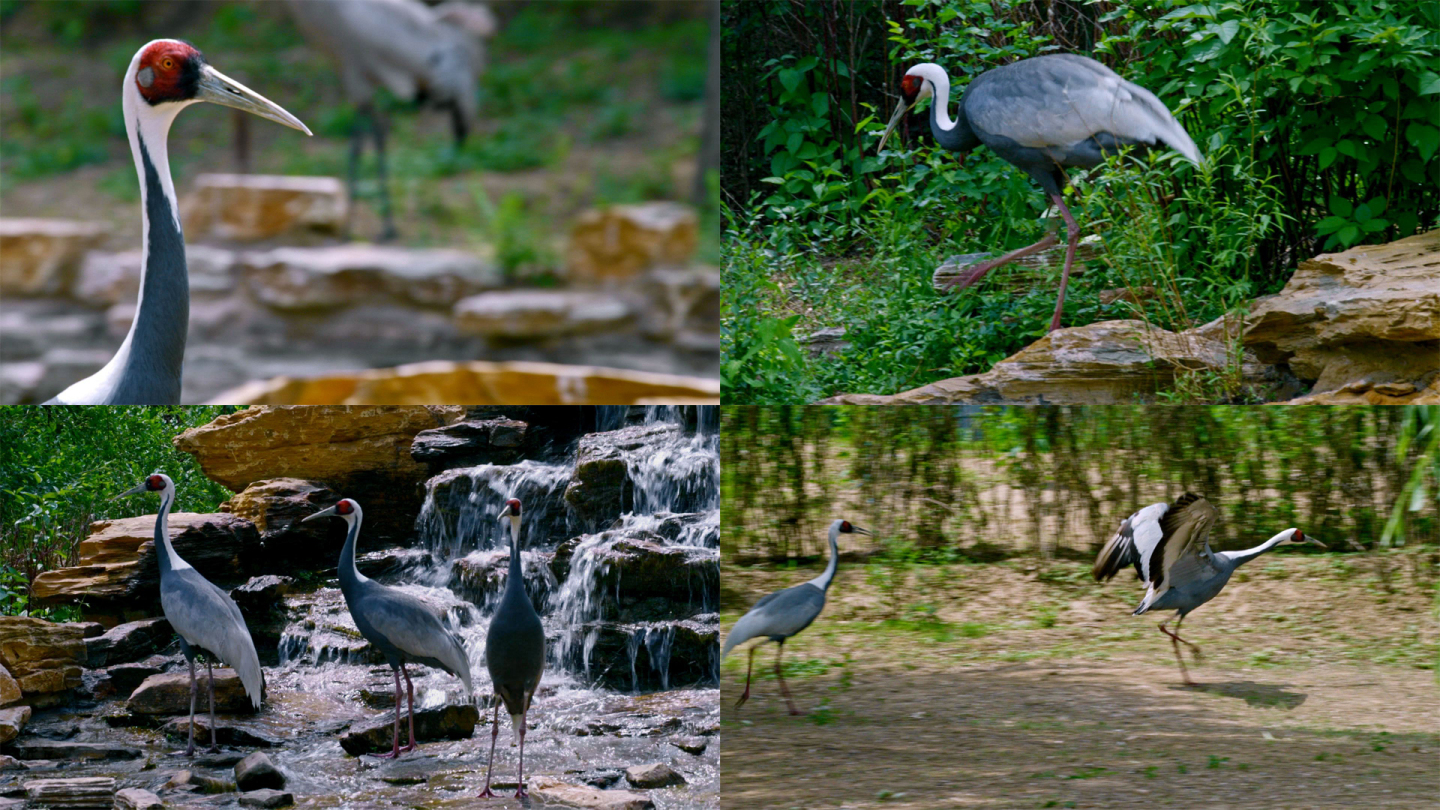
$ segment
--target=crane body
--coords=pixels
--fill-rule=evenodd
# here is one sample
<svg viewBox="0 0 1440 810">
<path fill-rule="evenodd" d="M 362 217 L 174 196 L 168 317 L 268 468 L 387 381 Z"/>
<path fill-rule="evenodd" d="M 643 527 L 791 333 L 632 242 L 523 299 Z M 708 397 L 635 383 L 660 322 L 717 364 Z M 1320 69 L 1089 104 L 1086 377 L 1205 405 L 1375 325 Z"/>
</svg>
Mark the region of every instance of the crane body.
<svg viewBox="0 0 1440 810">
<path fill-rule="evenodd" d="M 924 99 L 933 99 L 930 120 L 931 133 L 942 148 L 963 154 L 983 145 L 1033 178 L 1060 212 L 1067 226 L 1067 252 L 1051 332 L 1060 327 L 1065 291 L 1076 251 L 1079 228 L 1063 199 L 1062 190 L 1068 184 L 1065 168 L 1092 168 L 1126 148 L 1151 149 L 1167 145 L 1198 166 L 1203 160 L 1192 139 L 1153 93 L 1127 80 L 1093 59 L 1069 53 L 1029 58 L 985 72 L 972 79 L 960 99 L 956 119 L 949 118 L 949 77 L 941 66 L 925 62 L 909 69 L 901 83 L 902 99 L 880 140 L 879 151 L 909 109 Z M 976 266 L 951 285 L 963 289 L 980 281 L 990 270 L 1056 244 L 1055 234 L 1048 234 L 1038 242 Z"/>
</svg>

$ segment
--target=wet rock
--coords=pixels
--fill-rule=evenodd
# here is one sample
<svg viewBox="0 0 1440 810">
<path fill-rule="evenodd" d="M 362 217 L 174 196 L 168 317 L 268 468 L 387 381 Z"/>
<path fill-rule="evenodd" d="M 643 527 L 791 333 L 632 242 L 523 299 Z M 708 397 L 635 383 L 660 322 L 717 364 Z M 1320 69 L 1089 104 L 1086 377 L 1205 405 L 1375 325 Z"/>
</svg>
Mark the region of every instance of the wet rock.
<svg viewBox="0 0 1440 810">
<path fill-rule="evenodd" d="M 164 807 L 162 800 L 155 794 L 147 790 L 136 788 L 126 788 L 116 791 L 114 805 L 115 810 L 159 810 Z"/>
<path fill-rule="evenodd" d="M 188 670 L 149 676 L 126 701 L 126 708 L 130 713 L 145 715 L 188 715 L 190 706 L 190 682 Z M 214 672 L 215 711 L 219 714 L 252 714 L 256 711 L 247 695 L 238 674 L 231 668 L 215 667 Z M 205 709 L 209 709 L 208 682 L 203 667 L 197 667 L 197 680 L 202 697 L 198 698 L 197 712 L 202 704 Z"/>
<path fill-rule="evenodd" d="M 486 464 L 513 464 L 521 458 L 525 448 L 528 427 L 526 423 L 502 417 L 491 419 L 468 419 L 445 427 L 422 431 L 416 435 L 410 450 L 412 458 L 427 465 L 435 472 L 456 467 Z"/>
<path fill-rule="evenodd" d="M 265 575 L 252 578 L 242 585 L 231 591 L 232 598 L 247 616 L 263 617 L 273 610 L 283 608 L 283 598 L 295 588 L 297 581 L 293 577 L 277 575 Z"/>
<path fill-rule="evenodd" d="M 153 654 L 169 645 L 174 638 L 174 632 L 168 620 L 163 618 L 144 619 L 119 625 L 100 636 L 86 640 L 88 666 L 92 668 L 102 668 L 112 664 L 132 663 Z"/>
<path fill-rule="evenodd" d="M 465 567 L 493 570 L 495 552 L 482 549 L 508 549 L 508 529 L 495 519 L 506 497 L 519 498 L 525 506 L 522 531 L 531 537 L 565 536 L 569 531 L 569 511 L 562 497 L 566 483 L 566 472 L 560 469 L 537 470 L 535 475 L 526 474 L 524 468 L 484 466 L 449 470 L 429 479 L 426 484 L 428 506 L 417 521 L 416 529 L 449 555 L 467 555 Z"/>
<path fill-rule="evenodd" d="M 0 662 L 0 706 L 5 706 L 19 701 L 23 695 L 19 684 L 4 665 Z"/>
<path fill-rule="evenodd" d="M 0 772 L 15 770 L 27 770 L 27 765 L 14 757 L 6 755 L 0 755 Z"/>
<path fill-rule="evenodd" d="M 216 739 L 218 745 L 249 748 L 261 747 L 266 748 L 281 746 L 281 741 L 237 726 L 221 724 L 217 724 Z M 197 714 L 194 720 L 196 745 L 203 743 L 208 746 L 210 738 L 210 725 L 208 715 L 208 697 L 203 692 L 197 701 Z M 173 740 L 188 741 L 191 722 L 187 716 L 174 718 L 160 727 L 160 731 Z"/>
<path fill-rule="evenodd" d="M 478 709 L 472 704 L 450 704 L 437 708 L 416 710 L 415 715 L 415 732 L 417 741 L 426 742 L 446 739 L 453 740 L 467 739 L 472 736 L 479 717 Z M 367 753 L 389 751 L 393 745 L 394 713 L 386 717 L 381 717 L 351 730 L 340 739 L 341 747 L 352 756 L 360 756 Z M 407 719 L 402 717 L 402 732 L 408 736 Z"/>
<path fill-rule="evenodd" d="M 574 473 L 565 494 L 565 499 L 585 523 L 593 529 L 610 524 L 623 513 L 633 511 L 635 487 L 629 484 L 629 461 L 631 454 L 671 437 L 679 432 L 678 425 L 658 423 L 587 435 L 580 440 Z"/>
<path fill-rule="evenodd" d="M 199 175 L 194 179 L 194 191 L 185 198 L 180 212 L 185 231 L 192 236 L 211 235 L 224 240 L 251 241 L 315 232 L 337 233 L 345 218 L 348 198 L 339 178 L 209 173 Z"/>
<path fill-rule="evenodd" d="M 153 655 L 143 661 L 114 665 L 104 670 L 116 692 L 128 696 L 146 679 L 153 675 L 161 675 L 170 659 L 160 655 Z"/>
<path fill-rule="evenodd" d="M 292 793 L 271 789 L 262 789 L 241 794 L 239 798 L 240 805 L 249 807 L 276 808 L 290 806 L 295 802 Z"/>
<path fill-rule="evenodd" d="M 451 575 L 448 586 L 452 592 L 469 602 L 486 607 L 492 606 L 503 592 L 508 575 L 509 552 L 492 552 L 474 552 L 451 563 Z M 528 592 L 535 603 L 543 604 L 550 594 L 548 577 L 536 574 L 537 570 L 549 567 L 552 554 L 544 552 L 522 552 L 522 570 Z"/>
<path fill-rule="evenodd" d="M 419 431 L 449 424 L 461 418 L 464 409 L 453 406 L 390 408 L 351 408 L 331 406 L 294 411 L 289 406 L 261 406 L 221 416 L 207 425 L 185 431 L 173 440 L 177 448 L 194 456 L 208 477 L 238 492 L 259 481 L 285 478 L 324 482 L 337 494 L 357 500 L 366 511 L 365 530 L 361 537 L 362 548 L 375 548 L 393 541 L 409 542 L 421 501 L 418 484 L 424 479 L 428 468 L 410 458 L 410 441 Z M 276 515 L 276 521 L 292 521 L 313 493 L 295 493 L 299 501 L 282 487 L 271 494 L 289 501 Z M 329 564 L 333 565 L 344 536 L 344 522 L 335 520 L 320 526 L 334 551 Z"/>
<path fill-rule="evenodd" d="M 463 333 L 513 341 L 550 338 L 610 331 L 627 326 L 633 318 L 632 307 L 619 297 L 601 293 L 563 290 L 508 290 L 484 293 L 461 300 L 454 306 L 454 316 L 457 328 Z"/>
<path fill-rule="evenodd" d="M 669 689 L 687 685 L 715 682 L 718 675 L 719 632 L 714 613 L 695 620 L 627 624 L 608 622 L 592 622 L 582 627 L 583 634 L 595 636 L 585 675 L 612 688 L 627 690 Z"/>
<path fill-rule="evenodd" d="M 1384 245 L 1362 245 L 1338 254 L 1327 254 L 1302 262 L 1281 293 L 1252 302 L 1242 340 L 1265 363 L 1285 363 L 1301 380 L 1314 383 L 1312 393 L 1340 392 L 1351 386 L 1363 386 L 1387 404 L 1411 403 L 1440 376 L 1440 365 L 1435 359 L 1440 352 L 1440 276 L 1435 273 L 1435 257 L 1440 251 L 1440 229 Z M 1380 387 L 1394 385 L 1389 393 Z"/>
<path fill-rule="evenodd" d="M 1116 320 L 1057 330 L 996 365 L 988 372 L 940 381 L 893 395 L 840 395 L 822 401 L 831 404 L 925 404 L 968 403 L 1001 404 L 1110 404 L 1152 400 L 1158 391 L 1171 389 L 1178 375 L 1227 368 L 1226 344 L 1202 328 L 1178 334 L 1149 326 L 1138 320 Z M 1262 399 L 1283 396 L 1290 381 L 1277 369 L 1256 361 L 1253 355 L 1244 358 L 1243 383 Z"/>
<path fill-rule="evenodd" d="M 81 630 L 82 637 L 87 640 L 88 647 L 88 640 L 102 636 L 106 631 L 104 625 L 98 622 L 81 621 L 79 622 L 70 622 L 64 623 L 68 626 L 76 627 Z"/>
<path fill-rule="evenodd" d="M 35 718 L 28 728 L 28 736 L 47 740 L 60 741 L 72 739 L 79 731 L 79 721 L 68 716 L 51 714 L 42 718 Z"/>
<path fill-rule="evenodd" d="M 30 617 L 0 616 L 0 663 L 13 677 L 26 703 L 38 707 L 62 702 L 72 690 L 82 684 L 82 668 L 86 660 L 85 644 L 81 629 Z"/>
<path fill-rule="evenodd" d="M 607 789 L 614 785 L 624 778 L 624 771 L 617 769 L 602 769 L 567 772 L 574 774 L 581 782 L 592 787 L 600 789 Z"/>
<path fill-rule="evenodd" d="M 707 343 L 718 341 L 720 300 L 720 273 L 712 269 L 698 267 L 685 269 L 673 268 L 658 268 L 646 274 L 641 288 L 652 304 L 644 310 L 641 325 L 642 333 L 648 336 L 698 346 L 700 336 L 705 337 Z"/>
<path fill-rule="evenodd" d="M 100 808 L 107 810 L 113 806 L 117 780 L 110 777 L 80 777 L 78 778 L 46 779 L 29 781 L 23 784 L 26 797 L 33 807 L 63 808 Z"/>
<path fill-rule="evenodd" d="M 309 378 L 282 377 L 251 383 L 215 396 L 215 403 L 262 405 L 416 405 L 422 403 L 512 404 L 527 403 L 539 405 L 719 403 L 719 380 L 590 366 L 575 366 L 526 362 L 463 362 L 433 361 L 389 368 Z"/>
<path fill-rule="evenodd" d="M 654 803 L 644 795 L 628 791 L 616 790 L 598 790 L 593 788 L 567 784 L 544 777 L 534 777 L 530 782 L 529 791 L 535 799 L 543 802 L 596 810 L 653 810 Z"/>
<path fill-rule="evenodd" d="M 284 774 L 277 768 L 267 755 L 261 752 L 256 752 L 249 755 L 235 766 L 236 783 L 240 790 L 247 792 L 268 788 L 278 790 L 284 788 L 286 781 Z"/>
<path fill-rule="evenodd" d="M 105 223 L 58 219 L 26 219 L 0 218 L 0 292 L 7 296 L 47 296 L 64 295 L 70 290 L 80 260 L 84 253 L 102 241 L 109 229 Z"/>
<path fill-rule="evenodd" d="M 236 789 L 234 784 L 224 780 L 196 773 L 190 770 L 182 770 L 172 775 L 162 788 L 164 790 L 187 789 L 206 794 L 217 794 L 231 792 Z"/>
<path fill-rule="evenodd" d="M 698 756 L 704 752 L 708 745 L 709 741 L 706 737 L 700 736 L 677 736 L 669 739 L 668 742 L 683 751 L 690 754 Z"/>
<path fill-rule="evenodd" d="M 26 760 L 42 759 L 65 760 L 124 760 L 141 758 L 145 754 L 139 749 L 119 744 L 66 741 L 59 741 L 27 738 L 11 743 L 7 750 L 17 757 Z"/>
<path fill-rule="evenodd" d="M 376 550 L 360 556 L 356 560 L 357 570 L 365 576 L 375 579 L 382 579 L 395 576 L 411 569 L 427 569 L 433 566 L 433 557 L 427 552 L 420 549 L 392 549 Z"/>
<path fill-rule="evenodd" d="M 624 598 L 637 599 L 661 597 L 703 609 L 714 609 L 718 604 L 719 562 L 718 549 L 698 547 L 665 545 L 651 540 L 624 538 L 597 548 L 592 552 L 602 568 L 596 579 Z"/>
<path fill-rule="evenodd" d="M 449 249 L 421 249 L 353 243 L 320 247 L 284 247 L 265 252 L 246 253 L 241 261 L 241 274 L 249 294 L 263 305 L 282 310 L 327 310 L 364 304 L 403 301 L 422 307 L 449 308 L 455 301 L 504 283 L 500 271 L 469 252 Z"/>
<path fill-rule="evenodd" d="M 94 522 L 90 526 L 90 535 L 79 545 L 77 566 L 40 573 L 32 584 L 32 602 L 38 604 L 61 604 L 83 600 L 88 615 L 126 619 L 150 618 L 159 614 L 159 569 L 155 560 L 154 515 Z M 241 558 L 245 549 L 258 541 L 255 529 L 249 522 L 228 514 L 171 513 L 168 523 L 170 539 L 178 554 L 214 583 L 233 582 L 241 578 Z"/>
<path fill-rule="evenodd" d="M 625 770 L 626 780 L 635 787 L 645 789 L 654 789 L 686 784 L 686 779 L 663 762 L 645 765 L 633 766 Z"/>
<path fill-rule="evenodd" d="M 19 706 L 0 710 L 0 745 L 16 738 L 23 729 L 30 719 L 32 711 L 29 706 Z"/>
<path fill-rule="evenodd" d="M 652 267 L 663 265 L 684 265 L 695 252 L 698 242 L 698 218 L 693 208 L 675 203 L 654 202 L 636 205 L 618 205 L 582 213 L 573 226 L 566 255 L 566 267 L 571 280 L 578 283 L 614 282 L 632 279 Z"/>
</svg>

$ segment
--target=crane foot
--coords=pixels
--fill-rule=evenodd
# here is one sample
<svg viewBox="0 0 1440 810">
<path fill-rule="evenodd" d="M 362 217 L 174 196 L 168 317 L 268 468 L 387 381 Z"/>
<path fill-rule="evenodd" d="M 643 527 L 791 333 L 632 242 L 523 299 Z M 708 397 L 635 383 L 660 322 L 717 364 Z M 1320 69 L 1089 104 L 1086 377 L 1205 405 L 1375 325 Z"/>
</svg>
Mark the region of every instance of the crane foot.
<svg viewBox="0 0 1440 810">
<path fill-rule="evenodd" d="M 749 689 L 747 688 L 742 694 L 739 698 L 735 704 L 735 708 L 737 709 L 744 705 L 748 701 L 749 697 Z"/>
<path fill-rule="evenodd" d="M 488 786 L 477 796 L 480 798 L 497 798 L 496 794 Z"/>
<path fill-rule="evenodd" d="M 514 797 L 518 799 L 524 799 L 529 797 L 529 794 L 524 790 L 523 786 L 518 787 Z"/>
</svg>

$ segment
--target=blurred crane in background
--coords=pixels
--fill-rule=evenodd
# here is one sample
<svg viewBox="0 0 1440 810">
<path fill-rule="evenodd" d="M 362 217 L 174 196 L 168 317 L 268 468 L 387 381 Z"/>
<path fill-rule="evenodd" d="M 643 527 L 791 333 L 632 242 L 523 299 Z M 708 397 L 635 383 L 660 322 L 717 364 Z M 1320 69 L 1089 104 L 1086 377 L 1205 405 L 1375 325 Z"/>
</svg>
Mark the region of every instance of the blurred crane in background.
<svg viewBox="0 0 1440 810">
<path fill-rule="evenodd" d="M 485 42 L 498 30 L 496 19 L 487 6 L 455 1 L 432 7 L 416 0 L 289 0 L 288 7 L 304 37 L 336 62 L 346 99 L 358 109 L 352 133 L 348 181 L 351 213 L 347 217 L 346 236 L 356 197 L 359 166 L 367 130 L 376 147 L 383 242 L 396 236 L 385 161 L 385 129 L 376 107 L 376 93 L 382 86 L 398 98 L 449 111 L 456 145 L 461 145 L 478 120 L 478 75 L 485 63 Z"/>
</svg>

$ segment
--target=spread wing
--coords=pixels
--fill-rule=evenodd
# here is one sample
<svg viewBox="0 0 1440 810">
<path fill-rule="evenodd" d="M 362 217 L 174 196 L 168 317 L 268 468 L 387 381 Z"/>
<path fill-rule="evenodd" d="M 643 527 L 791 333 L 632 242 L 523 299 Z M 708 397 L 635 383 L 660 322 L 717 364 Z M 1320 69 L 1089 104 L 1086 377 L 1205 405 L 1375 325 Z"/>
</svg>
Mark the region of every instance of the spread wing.
<svg viewBox="0 0 1440 810">
<path fill-rule="evenodd" d="M 734 625 L 726 639 L 722 654 L 722 660 L 735 646 L 752 639 L 771 636 L 787 637 L 799 632 L 809 625 L 823 609 L 826 594 L 818 587 L 809 582 L 773 593 L 763 598 Z"/>
<path fill-rule="evenodd" d="M 1201 163 L 1200 153 L 1192 139 L 1153 93 L 1124 79 L 1100 63 L 1085 57 L 1063 54 L 1028 59 L 984 73 L 972 81 L 963 100 L 965 114 L 976 131 L 1002 136 L 1025 146 L 1040 149 L 1064 149 L 1105 132 L 1125 140 L 1153 144 L 1163 142 L 1193 162 Z"/>
<path fill-rule="evenodd" d="M 1139 510 L 1123 520 L 1116 533 L 1103 547 L 1092 568 L 1092 574 L 1097 581 L 1108 581 L 1126 567 L 1134 565 L 1139 579 L 1148 583 L 1150 579 L 1148 562 L 1150 556 L 1160 541 L 1162 532 L 1160 522 L 1171 506 L 1166 503 L 1155 503 Z"/>
<path fill-rule="evenodd" d="M 1203 497 L 1193 493 L 1186 493 L 1172 505 L 1160 523 L 1161 533 L 1160 542 L 1150 555 L 1148 566 L 1154 577 L 1143 605 L 1151 604 L 1176 584 L 1204 579 L 1217 573 L 1212 561 L 1213 553 L 1208 544 L 1208 535 L 1218 514 L 1216 509 Z"/>
</svg>

